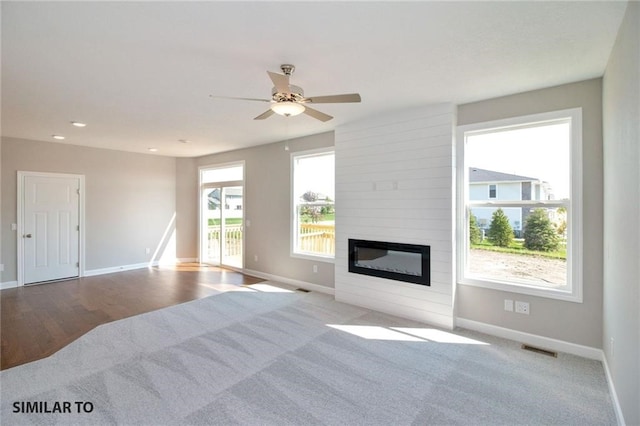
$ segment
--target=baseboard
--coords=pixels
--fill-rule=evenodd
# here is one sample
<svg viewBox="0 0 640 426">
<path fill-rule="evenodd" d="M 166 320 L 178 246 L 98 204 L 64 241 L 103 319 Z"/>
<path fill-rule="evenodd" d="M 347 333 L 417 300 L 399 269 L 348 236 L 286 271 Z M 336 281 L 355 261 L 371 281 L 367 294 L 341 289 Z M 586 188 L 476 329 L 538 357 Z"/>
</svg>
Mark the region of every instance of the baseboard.
<svg viewBox="0 0 640 426">
<path fill-rule="evenodd" d="M 6 281 L 8 282 L 4 282 L 0 283 L 0 290 L 2 290 L 12 288 L 16 288 L 18 285 L 17 281 Z"/>
<path fill-rule="evenodd" d="M 248 275 L 250 275 L 268 280 L 279 282 L 308 290 L 327 294 L 334 295 L 336 289 L 316 284 L 294 279 L 289 278 L 248 269 L 245 269 L 241 271 Z"/>
<path fill-rule="evenodd" d="M 120 272 L 133 270 L 146 268 L 150 267 L 157 266 L 158 262 L 149 263 L 149 262 L 134 264 L 124 265 L 113 267 L 90 270 L 84 270 L 83 277 L 88 277 Z"/>
<path fill-rule="evenodd" d="M 198 262 L 198 258 L 177 258 L 175 263 L 177 264 L 184 263 L 196 263 Z"/>
<path fill-rule="evenodd" d="M 120 272 L 158 266 L 161 264 L 165 264 L 158 261 L 134 264 L 105 268 L 89 270 L 85 270 L 81 277 L 88 277 Z M 0 282 L 0 290 L 17 287 L 17 281 Z M 177 258 L 174 264 L 198 262 L 198 258 Z M 166 263 L 170 265 L 174 263 Z"/>
<path fill-rule="evenodd" d="M 620 404 L 617 395 L 611 374 L 606 356 L 603 351 L 602 361 L 612 401 L 617 419 L 618 425 L 623 426 L 626 424 L 624 418 Z"/>
<path fill-rule="evenodd" d="M 603 361 L 603 353 L 601 349 L 585 346 L 564 341 L 505 328 L 462 318 L 456 318 L 456 325 L 460 327 L 511 340 L 524 343 L 542 348 L 571 354 L 594 360 Z"/>
</svg>

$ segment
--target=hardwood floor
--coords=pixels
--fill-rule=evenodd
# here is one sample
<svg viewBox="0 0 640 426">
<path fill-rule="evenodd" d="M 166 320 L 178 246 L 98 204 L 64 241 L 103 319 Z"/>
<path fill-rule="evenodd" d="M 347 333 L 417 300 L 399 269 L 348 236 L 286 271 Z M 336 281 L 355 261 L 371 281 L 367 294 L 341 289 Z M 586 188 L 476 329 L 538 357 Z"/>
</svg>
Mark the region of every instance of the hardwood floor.
<svg viewBox="0 0 640 426">
<path fill-rule="evenodd" d="M 150 268 L 59 282 L 4 290 L 0 291 L 0 334 L 1 338 L 0 369 L 6 369 L 49 356 L 87 332 L 99 325 L 131 316 L 205 297 L 242 285 L 258 283 L 264 280 L 236 272 L 206 265 L 187 264 L 173 267 Z"/>
</svg>

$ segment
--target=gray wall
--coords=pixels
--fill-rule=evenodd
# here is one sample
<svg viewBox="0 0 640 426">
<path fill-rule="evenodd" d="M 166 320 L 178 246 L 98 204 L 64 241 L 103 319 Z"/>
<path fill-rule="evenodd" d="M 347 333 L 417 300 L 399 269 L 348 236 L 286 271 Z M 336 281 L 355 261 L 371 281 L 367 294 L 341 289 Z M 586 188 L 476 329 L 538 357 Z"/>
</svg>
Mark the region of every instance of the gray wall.
<svg viewBox="0 0 640 426">
<path fill-rule="evenodd" d="M 178 218 L 177 258 L 197 257 L 197 228 L 198 218 L 197 207 L 197 190 L 189 190 L 189 185 L 197 188 L 198 179 L 197 172 L 198 167 L 245 160 L 245 183 L 244 206 L 245 219 L 251 220 L 251 227 L 245 227 L 245 251 L 244 268 L 333 288 L 334 284 L 334 267 L 333 263 L 302 259 L 290 256 L 290 240 L 291 236 L 290 211 L 290 153 L 324 147 L 334 147 L 334 135 L 332 131 L 326 133 L 260 146 L 192 159 L 178 160 L 179 173 L 177 214 Z M 318 272 L 313 274 L 313 265 L 318 265 Z M 254 255 L 258 255 L 258 262 L 254 261 Z M 289 151 L 285 151 L 285 146 L 289 146 Z"/>
<path fill-rule="evenodd" d="M 604 301 L 603 309 L 604 321 L 603 345 L 607 362 L 625 420 L 628 425 L 640 424 L 640 332 L 640 172 L 640 7 L 640 3 L 630 2 L 603 79 L 604 161 Z"/>
<path fill-rule="evenodd" d="M 178 158 L 176 166 L 176 207 L 177 211 L 176 224 L 176 257 L 181 260 L 192 261 L 198 259 L 198 229 L 197 225 L 198 217 L 198 167 L 194 158 Z"/>
<path fill-rule="evenodd" d="M 581 201 L 583 210 L 583 228 L 580 234 L 583 239 L 583 303 L 576 303 L 462 285 L 458 286 L 457 298 L 458 317 L 596 348 L 602 348 L 602 252 L 603 235 L 602 231 L 603 207 L 602 121 L 602 79 L 585 81 L 458 106 L 458 125 L 462 125 L 577 107 L 582 107 L 583 135 L 583 197 Z M 530 316 L 503 311 L 504 299 L 518 300 L 530 303 Z"/>
<path fill-rule="evenodd" d="M 2 255 L 3 251 L 2 246 L 3 246 L 2 239 L 4 229 L 4 225 L 2 221 L 2 206 L 3 204 L 1 194 L 0 195 L 0 263 L 2 263 L 4 269 L 4 258 Z M 2 138 L 0 138 L 0 191 L 2 187 Z M 0 284 L 4 282 L 3 278 L 6 274 L 2 271 L 0 271 Z M 9 280 L 12 281 L 14 280 Z"/>
<path fill-rule="evenodd" d="M 16 281 L 17 277 L 16 264 L 16 231 L 10 231 L 11 224 L 16 223 L 17 171 L 30 171 L 81 174 L 85 175 L 86 260 L 85 271 L 149 262 L 155 250 L 160 244 L 164 233 L 171 224 L 175 211 L 176 175 L 176 160 L 172 158 L 76 146 L 72 145 L 7 138 L 2 138 L 1 196 L 2 204 L 2 251 L 5 270 L 2 276 L 2 282 Z M 151 254 L 145 254 L 146 247 L 151 249 Z"/>
</svg>

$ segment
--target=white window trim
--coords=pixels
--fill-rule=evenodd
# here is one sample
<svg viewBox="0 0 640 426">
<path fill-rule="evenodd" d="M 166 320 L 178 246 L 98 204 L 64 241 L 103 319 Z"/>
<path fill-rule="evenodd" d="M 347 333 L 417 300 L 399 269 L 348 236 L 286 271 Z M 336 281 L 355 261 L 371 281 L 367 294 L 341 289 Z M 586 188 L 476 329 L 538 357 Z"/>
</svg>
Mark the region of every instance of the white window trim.
<svg viewBox="0 0 640 426">
<path fill-rule="evenodd" d="M 457 238 L 457 284 L 466 285 L 580 303 L 583 303 L 583 244 L 581 236 L 583 232 L 582 217 L 583 204 L 582 191 L 582 108 L 569 109 L 472 124 L 457 127 L 456 136 L 458 142 L 456 147 L 457 165 L 457 189 L 458 199 L 456 240 Z M 466 261 L 469 243 L 468 228 L 468 210 L 466 206 L 480 204 L 486 205 L 497 204 L 503 205 L 509 202 L 492 201 L 477 203 L 468 202 L 468 166 L 465 160 L 466 135 L 473 133 L 477 134 L 519 128 L 533 127 L 548 122 L 571 119 L 570 149 L 571 153 L 570 175 L 571 195 L 569 206 L 569 223 L 567 247 L 567 277 L 571 290 L 550 289 L 527 284 L 466 277 Z M 532 206 L 561 206 L 566 201 L 558 200 L 531 200 Z M 521 200 L 517 206 L 523 205 Z"/>
<path fill-rule="evenodd" d="M 326 147 L 309 150 L 290 152 L 290 227 L 290 257 L 329 263 L 335 263 L 335 256 L 326 256 L 315 254 L 296 252 L 296 239 L 297 237 L 295 228 L 296 218 L 296 205 L 294 201 L 294 178 L 295 164 L 294 164 L 296 157 L 333 153 L 335 157 L 335 147 Z"/>
</svg>

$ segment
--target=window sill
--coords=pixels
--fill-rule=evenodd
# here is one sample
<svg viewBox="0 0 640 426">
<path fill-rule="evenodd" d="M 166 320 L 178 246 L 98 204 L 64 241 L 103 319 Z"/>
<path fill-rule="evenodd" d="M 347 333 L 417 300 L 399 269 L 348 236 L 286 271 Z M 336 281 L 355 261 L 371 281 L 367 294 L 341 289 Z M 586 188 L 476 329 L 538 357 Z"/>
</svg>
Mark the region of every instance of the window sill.
<svg viewBox="0 0 640 426">
<path fill-rule="evenodd" d="M 576 291 L 572 292 L 571 291 L 539 287 L 531 285 L 511 283 L 493 281 L 475 278 L 465 278 L 458 280 L 458 284 L 462 285 L 485 288 L 513 293 L 522 294 L 571 302 L 576 303 L 583 303 L 582 294 Z"/>
<path fill-rule="evenodd" d="M 326 256 L 317 255 L 301 253 L 290 253 L 290 257 L 309 260 L 320 262 L 329 263 L 333 264 L 334 262 L 335 264 L 335 258 Z"/>
</svg>

